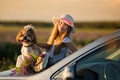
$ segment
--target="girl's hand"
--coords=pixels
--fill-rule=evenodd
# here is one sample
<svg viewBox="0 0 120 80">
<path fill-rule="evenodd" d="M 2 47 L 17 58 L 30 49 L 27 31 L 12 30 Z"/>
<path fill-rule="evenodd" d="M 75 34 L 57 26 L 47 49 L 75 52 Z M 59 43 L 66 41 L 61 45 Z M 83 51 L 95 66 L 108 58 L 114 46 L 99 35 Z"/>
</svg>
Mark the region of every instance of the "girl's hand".
<svg viewBox="0 0 120 80">
<path fill-rule="evenodd" d="M 52 19 L 56 19 L 54 21 L 54 25 L 56 26 L 60 23 L 60 19 L 54 18 Z"/>
<path fill-rule="evenodd" d="M 41 63 L 44 57 L 44 54 L 42 52 L 37 59 L 36 65 L 37 64 Z"/>
<path fill-rule="evenodd" d="M 36 65 L 37 64 L 38 64 L 42 62 L 43 58 L 44 57 L 39 56 L 37 59 Z"/>
</svg>

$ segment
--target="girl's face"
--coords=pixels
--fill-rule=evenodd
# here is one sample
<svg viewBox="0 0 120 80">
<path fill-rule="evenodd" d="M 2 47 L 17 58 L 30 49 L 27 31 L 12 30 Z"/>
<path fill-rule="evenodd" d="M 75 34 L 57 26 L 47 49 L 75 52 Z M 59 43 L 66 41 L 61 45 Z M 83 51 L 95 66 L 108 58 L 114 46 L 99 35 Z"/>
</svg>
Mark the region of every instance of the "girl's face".
<svg viewBox="0 0 120 80">
<path fill-rule="evenodd" d="M 63 33 L 67 31 L 68 29 L 68 25 L 63 21 L 61 19 L 58 25 L 58 29 L 60 33 Z"/>
</svg>

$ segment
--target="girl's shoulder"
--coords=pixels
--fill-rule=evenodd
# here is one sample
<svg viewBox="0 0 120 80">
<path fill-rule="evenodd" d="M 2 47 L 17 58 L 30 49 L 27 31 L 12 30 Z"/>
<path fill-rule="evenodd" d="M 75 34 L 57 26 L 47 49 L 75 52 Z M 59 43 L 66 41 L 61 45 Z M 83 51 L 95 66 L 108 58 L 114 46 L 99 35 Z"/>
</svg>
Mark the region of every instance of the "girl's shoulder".
<svg viewBox="0 0 120 80">
<path fill-rule="evenodd" d="M 61 41 L 64 43 L 70 43 L 71 41 L 72 40 L 68 37 L 66 37 Z"/>
</svg>

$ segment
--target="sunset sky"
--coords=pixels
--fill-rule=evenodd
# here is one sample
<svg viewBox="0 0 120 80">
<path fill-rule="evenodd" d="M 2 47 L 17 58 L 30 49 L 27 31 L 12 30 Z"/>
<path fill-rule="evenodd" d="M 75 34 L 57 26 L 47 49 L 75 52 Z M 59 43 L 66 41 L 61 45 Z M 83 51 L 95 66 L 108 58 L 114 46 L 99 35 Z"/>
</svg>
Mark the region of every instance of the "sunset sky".
<svg viewBox="0 0 120 80">
<path fill-rule="evenodd" d="M 108 21 L 120 21 L 120 0 L 0 0 L 0 21 L 4 20 L 5 21 L 52 21 L 52 17 L 54 16 L 56 17 L 60 17 L 60 15 L 67 13 L 72 15 L 75 21 Z"/>
</svg>

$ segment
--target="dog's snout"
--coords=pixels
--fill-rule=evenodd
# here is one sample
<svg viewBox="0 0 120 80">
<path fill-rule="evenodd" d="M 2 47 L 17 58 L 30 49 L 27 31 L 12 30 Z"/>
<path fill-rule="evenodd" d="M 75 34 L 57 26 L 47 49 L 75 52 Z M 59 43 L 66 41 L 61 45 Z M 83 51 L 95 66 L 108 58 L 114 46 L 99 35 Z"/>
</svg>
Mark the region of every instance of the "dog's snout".
<svg viewBox="0 0 120 80">
<path fill-rule="evenodd" d="M 24 36 L 24 39 L 27 39 L 27 36 Z"/>
</svg>

